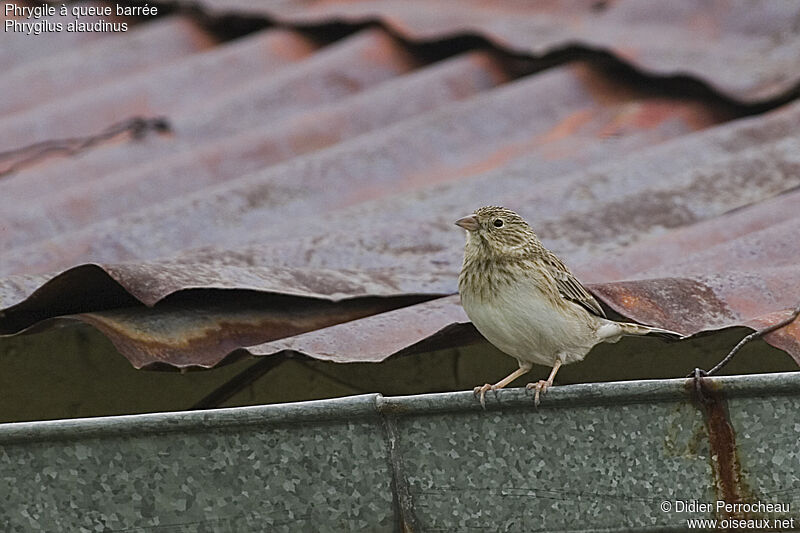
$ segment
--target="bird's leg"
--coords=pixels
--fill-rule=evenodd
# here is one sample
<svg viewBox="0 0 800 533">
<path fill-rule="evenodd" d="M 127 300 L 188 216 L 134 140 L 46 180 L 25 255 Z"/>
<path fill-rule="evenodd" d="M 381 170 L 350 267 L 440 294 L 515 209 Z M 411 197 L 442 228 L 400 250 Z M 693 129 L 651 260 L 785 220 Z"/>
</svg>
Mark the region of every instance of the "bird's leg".
<svg viewBox="0 0 800 533">
<path fill-rule="evenodd" d="M 489 384 L 488 383 L 480 387 L 475 387 L 474 392 L 475 396 L 479 397 L 481 405 L 485 410 L 485 393 L 490 390 L 495 391 L 504 387 L 519 377 L 531 371 L 532 365 L 528 363 L 520 363 L 520 368 L 519 368 L 500 381 L 493 385 Z"/>
<path fill-rule="evenodd" d="M 547 380 L 541 380 L 535 383 L 528 383 L 526 386 L 527 389 L 534 389 L 534 403 L 537 408 L 540 401 L 540 395 L 545 394 L 547 390 L 553 383 L 555 375 L 562 364 L 561 358 L 556 358 L 550 374 Z"/>
</svg>

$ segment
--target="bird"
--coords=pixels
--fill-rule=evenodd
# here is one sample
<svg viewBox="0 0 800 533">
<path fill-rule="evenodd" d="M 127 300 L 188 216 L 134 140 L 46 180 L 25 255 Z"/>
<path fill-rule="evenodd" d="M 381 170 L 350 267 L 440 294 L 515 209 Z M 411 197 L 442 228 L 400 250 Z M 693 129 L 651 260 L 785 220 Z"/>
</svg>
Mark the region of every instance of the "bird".
<svg viewBox="0 0 800 533">
<path fill-rule="evenodd" d="M 559 368 L 563 365 L 581 361 L 595 345 L 603 342 L 614 343 L 624 336 L 655 335 L 670 339 L 685 338 L 681 334 L 661 328 L 609 320 L 598 302 L 572 273 L 562 260 L 544 246 L 529 224 L 514 211 L 500 206 L 485 206 L 456 221 L 456 225 L 467 231 L 463 262 L 458 281 L 461 304 L 476 329 L 492 344 L 518 361 L 519 368 L 497 383 L 475 387 L 474 393 L 485 410 L 485 392 L 497 391 L 530 371 L 535 363 L 552 367 L 547 380 L 527 384 L 527 390 L 534 389 L 534 403 L 537 408 L 541 398 L 552 385 Z"/>
</svg>

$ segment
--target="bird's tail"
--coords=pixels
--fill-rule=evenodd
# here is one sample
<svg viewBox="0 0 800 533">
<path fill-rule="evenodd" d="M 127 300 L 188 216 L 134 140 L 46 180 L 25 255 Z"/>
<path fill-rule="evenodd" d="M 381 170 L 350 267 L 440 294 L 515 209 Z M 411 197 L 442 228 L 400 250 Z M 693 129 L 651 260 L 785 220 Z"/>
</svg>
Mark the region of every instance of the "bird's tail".
<svg viewBox="0 0 800 533">
<path fill-rule="evenodd" d="M 621 334 L 624 336 L 640 336 L 645 335 L 654 336 L 669 340 L 679 340 L 685 338 L 685 335 L 665 329 L 632 323 L 618 323 L 621 329 Z"/>
</svg>

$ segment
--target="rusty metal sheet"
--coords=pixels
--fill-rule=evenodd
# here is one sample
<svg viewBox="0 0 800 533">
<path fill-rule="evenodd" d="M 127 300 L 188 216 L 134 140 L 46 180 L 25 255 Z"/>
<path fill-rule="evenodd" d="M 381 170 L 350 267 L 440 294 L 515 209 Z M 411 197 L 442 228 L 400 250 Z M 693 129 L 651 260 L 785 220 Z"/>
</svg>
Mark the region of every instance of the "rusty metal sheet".
<svg viewBox="0 0 800 533">
<path fill-rule="evenodd" d="M 367 221 L 379 228 L 383 225 L 383 232 L 351 233 L 349 239 L 335 228 L 353 220 L 355 212 L 334 214 L 322 224 L 310 224 L 321 231 L 295 243 L 295 264 L 286 248 L 266 246 L 260 249 L 261 257 L 247 254 L 256 250 L 241 249 L 237 251 L 187 254 L 171 268 L 165 264 L 126 266 L 115 273 L 112 267 L 106 267 L 129 292 L 151 305 L 171 293 L 190 287 L 250 288 L 254 290 L 280 291 L 291 285 L 286 279 L 270 284 L 256 278 L 259 264 L 274 264 L 287 260 L 294 268 L 286 272 L 293 272 L 304 263 L 315 264 L 327 251 L 322 240 L 326 230 L 329 241 L 346 247 L 338 257 L 341 265 L 348 264 L 352 267 L 365 268 L 379 264 L 369 253 L 377 250 L 387 255 L 384 265 L 397 265 L 400 257 L 404 266 L 416 272 L 429 272 L 436 267 L 444 269 L 437 281 L 440 293 L 454 290 L 456 273 L 460 262 L 462 237 L 452 223 L 453 206 L 446 206 L 453 200 L 448 191 L 463 188 L 463 181 L 436 188 L 436 195 L 427 194 L 424 202 L 418 192 L 392 197 L 372 205 L 366 204 Z M 434 310 L 419 314 L 419 305 L 378 317 L 371 317 L 325 330 L 305 334 L 298 339 L 287 339 L 284 344 L 273 344 L 249 350 L 255 354 L 267 354 L 279 352 L 278 346 L 292 346 L 292 350 L 323 358 L 335 352 L 334 347 L 351 360 L 376 361 L 402 352 L 404 346 L 428 347 L 432 341 L 428 337 L 434 335 L 438 342 L 462 342 L 465 331 L 459 324 L 463 324 L 463 312 L 455 299 L 449 298 L 426 305 Z M 564 222 L 569 227 L 571 212 L 548 208 L 556 189 L 591 192 L 590 184 L 608 190 L 614 178 L 620 181 L 619 188 L 630 192 L 641 173 L 630 161 L 621 160 L 607 168 L 607 175 L 595 169 L 575 175 L 583 178 L 556 179 L 558 175 L 540 175 L 543 187 L 552 194 L 542 195 L 539 188 L 538 200 L 530 197 L 528 207 L 542 216 L 566 215 Z M 715 140 L 720 154 L 711 161 L 719 162 L 726 149 L 736 148 L 735 133 L 751 135 L 750 122 L 744 122 L 700 134 Z M 432 213 L 427 236 L 443 235 L 448 241 L 435 247 L 426 246 L 415 228 L 396 224 L 396 219 L 426 220 L 413 212 L 414 207 Z M 628 156 L 634 161 L 651 163 L 685 151 L 684 142 L 680 141 L 651 149 L 656 157 L 649 157 L 647 153 Z M 494 179 L 498 181 L 509 191 L 520 190 L 522 186 L 510 187 L 513 181 L 501 182 L 498 174 L 509 175 L 508 168 L 467 180 L 473 191 L 479 190 L 482 182 L 488 187 Z M 391 337 L 385 337 L 388 344 L 378 342 L 382 325 L 390 319 L 403 326 Z M 783 112 L 770 123 L 772 131 L 780 132 L 782 121 L 792 119 Z M 640 232 L 648 229 L 619 223 L 615 228 L 622 233 Z M 527 164 L 516 169 L 520 174 L 531 175 L 531 160 L 525 160 Z M 408 278 L 407 292 L 420 280 L 419 273 Z M 690 188 L 683 199 L 678 194 L 675 201 L 682 202 L 694 194 Z M 658 182 L 669 177 L 654 173 L 650 178 Z M 424 316 L 422 330 L 411 325 Z M 636 307 L 622 311 L 637 317 Z M 598 203 L 579 199 L 576 204 L 585 202 L 588 207 Z M 363 342 L 354 341 L 357 331 L 361 332 Z M 642 316 L 643 321 L 658 323 L 649 316 Z M 680 168 L 663 168 L 662 172 L 670 173 Z M 327 351 L 313 348 L 321 344 L 328 346 Z M 386 202 L 394 203 L 394 211 L 389 211 Z M 349 248 L 359 242 L 367 248 Z M 221 362 L 226 354 L 215 351 Z M 733 323 L 739 316 L 729 316 L 729 324 Z M 770 146 L 774 139 L 764 139 L 765 145 Z M 628 175 L 620 172 L 618 168 L 627 168 Z M 713 327 L 723 327 L 726 323 L 714 323 Z M 170 323 L 162 316 L 159 324 Z M 640 183 L 638 187 L 646 189 L 648 183 Z M 723 188 L 729 186 L 723 182 L 716 185 Z M 175 316 L 176 323 L 180 323 L 180 315 Z M 692 169 L 691 164 L 686 162 L 686 169 Z M 720 179 L 715 173 L 708 176 Z M 611 203 L 609 209 L 614 209 L 616 204 Z M 703 178 L 701 172 L 694 179 Z"/>
<path fill-rule="evenodd" d="M 418 275 L 393 271 L 334 271 L 303 269 L 250 268 L 202 269 L 197 264 L 189 265 L 163 263 L 147 265 L 84 265 L 65 272 L 49 281 L 18 305 L 6 307 L 6 297 L 1 294 L 4 310 L 0 312 L 0 336 L 34 332 L 58 324 L 76 320 L 91 324 L 107 336 L 117 348 L 136 368 L 191 367 L 212 367 L 247 353 L 239 348 L 385 312 L 443 296 L 449 281 L 430 274 Z"/>
<path fill-rule="evenodd" d="M 790 315 L 790 311 L 777 305 L 777 311 L 747 316 L 748 307 L 736 309 L 736 305 L 755 295 L 762 282 L 769 281 L 768 276 L 777 277 L 787 287 L 797 287 L 800 279 L 797 269 L 782 269 L 776 272 L 735 273 L 696 279 L 684 278 L 670 278 L 588 285 L 590 290 L 604 302 L 623 315 L 645 323 L 656 324 L 689 334 L 742 325 L 757 329 L 776 323 Z M 480 339 L 464 313 L 457 296 L 451 296 L 405 308 L 246 348 L 250 353 L 260 356 L 272 356 L 282 353 L 298 353 L 317 359 L 338 362 L 381 362 L 393 356 L 424 352 L 455 345 L 463 345 Z M 791 354 L 800 365 L 800 327 L 793 325 L 766 336 L 767 342 Z"/>
<path fill-rule="evenodd" d="M 337 362 L 379 362 L 393 356 L 424 352 L 478 341 L 480 337 L 466 318 L 457 295 L 422 303 L 417 301 L 437 296 L 374 298 L 359 298 L 335 302 L 264 295 L 235 291 L 217 294 L 202 291 L 183 294 L 153 308 L 133 307 L 62 316 L 56 320 L 79 320 L 93 325 L 105 334 L 136 368 L 191 367 L 209 367 L 232 361 L 243 355 L 274 356 L 283 353 L 296 353 L 322 360 Z M 782 310 L 744 318 L 743 309 L 736 309 L 736 295 L 744 302 L 757 293 L 764 279 L 765 271 L 696 279 L 672 278 L 590 285 L 590 289 L 606 303 L 622 314 L 646 323 L 659 324 L 688 334 L 740 325 L 761 328 L 785 318 L 788 311 Z M 769 343 L 796 356 L 800 346 L 795 325 L 765 337 Z M 789 288 L 797 286 L 800 276 L 794 268 L 770 272 Z M 7 322 L 13 322 L 16 313 L 29 314 L 32 310 L 22 307 L 9 310 Z M 282 290 L 288 285 L 284 280 L 280 286 Z M 40 327 L 53 323 L 36 323 Z"/>
<path fill-rule="evenodd" d="M 608 53 L 648 74 L 660 77 L 694 78 L 735 100 L 751 103 L 783 98 L 796 92 L 800 79 L 800 38 L 796 26 L 800 11 L 798 3 L 764 0 L 753 2 L 701 2 L 682 0 L 666 4 L 657 0 L 638 0 L 558 2 L 505 2 L 501 5 L 480 1 L 375 0 L 360 2 L 339 1 L 306 3 L 284 2 L 251 2 L 247 0 L 200 0 L 196 3 L 213 15 L 236 13 L 265 15 L 289 24 L 364 23 L 377 20 L 395 32 L 413 41 L 433 42 L 463 35 L 480 35 L 499 47 L 518 53 L 540 57 L 581 52 L 599 55 Z"/>
<path fill-rule="evenodd" d="M 589 285 L 593 291 L 612 307 L 622 314 L 646 323 L 651 322 L 674 328 L 688 334 L 721 329 L 738 325 L 752 326 L 764 322 L 771 315 L 781 315 L 787 308 L 798 306 L 796 290 L 800 277 L 796 268 L 785 267 L 781 268 L 766 268 L 755 271 L 727 271 L 722 273 L 670 278 L 657 278 Z M 800 360 L 797 353 L 792 353 L 796 360 Z"/>
<path fill-rule="evenodd" d="M 795 242 L 800 220 L 796 217 L 703 252 L 702 257 L 688 256 L 673 248 L 674 258 L 687 258 L 665 266 L 659 270 L 679 277 L 652 278 L 646 273 L 631 273 L 629 279 L 636 279 L 640 275 L 650 279 L 590 284 L 590 289 L 603 301 L 622 315 L 644 323 L 657 325 L 687 334 L 718 330 L 741 325 L 757 329 L 776 323 L 786 317 L 789 309 L 797 306 L 799 301 L 800 271 L 796 266 L 800 260 L 800 250 Z M 435 306 L 435 312 L 425 313 L 425 330 L 421 333 L 413 328 L 416 306 L 379 317 L 373 317 L 267 344 L 251 350 L 255 354 L 271 355 L 286 350 L 295 351 L 324 360 L 338 351 L 356 360 L 380 361 L 399 353 L 407 353 L 428 339 L 433 331 L 450 336 L 452 343 L 461 343 L 462 332 L 454 328 L 463 322 L 463 312 L 455 296 L 424 305 Z M 788 352 L 800 363 L 800 328 L 795 324 L 764 337 L 767 342 Z M 399 349 L 395 338 L 380 343 L 380 328 L 391 322 L 413 325 L 409 329 L 394 336 L 403 336 L 404 345 Z M 624 255 L 617 264 L 612 255 L 594 271 L 590 261 L 575 271 L 601 279 L 606 264 L 625 265 Z M 639 253 L 646 254 L 650 248 L 639 246 Z M 658 251 L 657 243 L 651 250 Z"/>
<path fill-rule="evenodd" d="M 75 48 L 83 44 L 101 41 L 107 34 L 95 32 L 45 32 L 37 35 L 33 38 L 25 32 L 4 31 L 3 40 L 3 45 L 0 49 L 0 70 L 4 71 L 4 76 L 10 77 L 12 69 L 25 66 L 31 61 L 50 56 Z M 5 5 L 11 5 L 31 7 L 27 2 L 9 2 L 4 2 L 4 7 L 0 13 L 0 20 L 23 19 L 23 17 L 6 16 Z M 66 24 L 77 19 L 70 15 L 66 17 L 43 17 L 43 21 L 49 24 L 60 22 Z M 82 17 L 84 22 L 93 23 L 99 21 L 100 17 L 92 16 Z M 86 2 L 86 6 L 98 6 L 98 2 Z M 1 105 L 10 106 L 20 105 L 4 101 Z"/>
<path fill-rule="evenodd" d="M 362 31 L 323 48 L 305 60 L 284 69 L 280 74 L 233 87 L 231 91 L 210 102 L 202 102 L 175 110 L 176 135 L 192 139 L 217 138 L 247 129 L 264 125 L 266 121 L 275 121 L 312 108 L 337 101 L 396 78 L 422 65 L 420 61 L 389 35 L 379 30 L 370 29 Z"/>
<path fill-rule="evenodd" d="M 37 329 L 71 321 L 79 321 L 92 325 L 108 337 L 120 353 L 126 357 L 135 368 L 151 370 L 209 368 L 233 362 L 243 356 L 252 355 L 245 347 L 328 327 L 332 325 L 369 316 L 380 316 L 385 312 L 415 304 L 432 296 L 402 296 L 357 298 L 336 302 L 241 291 L 227 292 L 212 295 L 185 293 L 153 308 L 131 307 L 62 316 L 37 324 Z"/>
<path fill-rule="evenodd" d="M 327 225 L 319 214 L 389 195 L 441 183 L 456 182 L 498 167 L 507 172 L 509 163 L 522 158 L 541 163 L 539 168 L 516 169 L 514 186 L 507 186 L 501 181 L 485 182 L 487 190 L 515 198 L 538 171 L 554 176 L 608 156 L 662 141 L 716 120 L 714 112 L 694 113 L 697 104 L 646 97 L 633 91 L 619 91 L 607 76 L 581 63 L 525 78 L 460 103 L 452 103 L 424 116 L 404 121 L 384 129 L 379 135 L 364 136 L 189 195 L 69 233 L 63 233 L 56 239 L 11 249 L 0 258 L 0 273 L 55 271 L 85 261 L 114 262 L 153 258 L 173 254 L 176 250 L 221 243 L 243 245 L 260 229 L 276 229 L 284 240 L 286 229 L 302 234 L 304 224 L 297 227 L 291 215 L 303 211 L 317 212 L 307 223 Z M 486 194 L 473 189 L 472 203 Z M 468 196 L 470 188 L 454 186 L 451 190 L 460 189 Z M 626 103 L 625 98 L 640 98 Z"/>
<path fill-rule="evenodd" d="M 462 345 L 482 339 L 463 311 L 457 295 L 431 301 L 295 336 L 248 347 L 248 352 L 258 356 L 272 356 L 285 352 L 297 353 L 317 359 L 335 362 L 381 362 L 391 356 L 429 351 L 455 345 Z"/>
<path fill-rule="evenodd" d="M 547 227 L 560 227 L 565 258 L 593 256 L 582 249 L 601 250 L 604 242 L 624 243 L 653 233 L 657 236 L 638 245 L 636 255 L 659 254 L 661 240 L 670 238 L 664 224 L 699 223 L 674 230 L 701 238 L 711 225 L 723 227 L 729 219 L 731 234 L 715 249 L 702 251 L 705 261 L 686 254 L 700 246 L 693 238 L 684 235 L 685 252 L 676 244 L 671 250 L 674 265 L 667 264 L 656 272 L 671 278 L 591 285 L 599 297 L 625 316 L 690 334 L 740 325 L 759 327 L 781 318 L 783 309 L 797 305 L 799 247 L 794 243 L 799 219 L 789 211 L 797 206 L 796 175 L 792 162 L 797 150 L 784 138 L 799 111 L 796 106 L 759 121 L 763 152 L 755 162 L 748 163 L 757 151 L 752 140 L 754 121 L 748 120 L 699 134 L 708 143 L 699 143 L 697 139 L 675 141 L 599 169 L 595 167 L 568 180 L 545 180 L 551 187 L 517 199 L 536 218 L 547 220 Z M 421 270 L 434 266 L 450 270 L 453 285 L 460 261 L 460 235 L 456 238 L 447 216 L 454 210 L 445 206 L 447 191 L 439 187 L 434 195 L 410 195 L 408 203 L 397 197 L 379 203 L 366 212 L 372 230 L 362 229 L 349 237 L 335 228 L 347 221 L 347 212 L 326 219 L 327 235 L 322 231 L 296 243 L 257 246 L 239 250 L 248 261 L 261 262 L 280 257 L 280 261 L 335 266 L 339 263 L 388 264 L 399 263 Z M 271 344 L 254 353 L 276 353 L 285 348 L 323 358 L 339 349 L 355 360 L 380 360 L 399 352 L 398 343 L 381 344 L 368 332 L 386 317 L 363 320 Z M 631 280 L 641 276 L 653 278 L 653 273 L 621 270 L 628 258 L 611 253 L 577 264 L 576 272 L 585 279 L 612 279 L 621 272 Z M 426 326 L 431 330 L 417 336 L 412 326 L 406 334 L 407 347 L 425 340 L 428 334 L 455 326 L 463 314 L 455 299 L 436 301 L 437 313 L 426 314 Z M 616 214 L 590 247 L 582 234 L 586 224 L 579 216 L 581 199 L 568 203 L 568 197 L 555 195 L 554 185 L 566 191 L 580 190 L 589 198 L 585 220 L 595 222 Z M 657 196 L 658 204 L 670 214 L 674 205 L 682 205 L 695 215 L 689 217 L 660 216 L 648 196 L 654 184 L 667 187 L 682 183 L 681 170 L 691 176 L 693 187 L 676 188 L 668 195 Z M 620 202 L 597 202 L 592 187 L 612 192 L 614 179 L 620 191 L 629 191 L 630 211 L 649 214 L 638 219 L 618 215 Z M 765 340 L 799 358 L 797 339 L 789 328 L 768 336 Z M 429 212 L 424 239 L 414 229 L 397 228 L 396 220 L 426 220 L 418 212 Z M 712 164 L 695 167 L 687 147 L 696 144 L 715 149 L 704 152 Z M 414 323 L 413 313 L 419 306 L 396 312 L 398 324 Z M 739 137 L 750 138 L 751 153 L 740 150 Z M 743 185 L 742 178 L 761 185 L 752 190 Z M 199 252 L 195 259 L 210 258 L 214 252 Z M 354 331 L 363 332 L 364 343 L 356 341 Z M 785 195 L 769 198 L 784 188 L 790 190 Z M 738 210 L 742 200 L 756 203 Z M 649 182 L 642 179 L 644 169 L 650 173 Z M 724 192 L 732 190 L 738 193 L 725 199 Z M 750 196 L 760 189 L 764 199 Z M 672 159 L 673 166 L 659 164 Z M 414 198 L 418 203 L 405 209 Z M 548 242 L 548 232 L 540 235 Z M 689 160 L 678 160 L 679 153 Z M 464 187 L 461 181 L 452 188 Z"/>
<path fill-rule="evenodd" d="M 150 263 L 98 264 L 80 265 L 54 276 L 30 294 L 26 294 L 31 285 L 19 277 L 5 278 L 12 283 L 3 283 L 3 308 L 0 319 L 6 322 L 0 329 L 7 334 L 16 332 L 31 326 L 38 320 L 59 315 L 128 306 L 139 303 L 152 307 L 174 293 L 189 290 L 231 290 L 254 291 L 313 299 L 338 301 L 355 298 L 413 295 L 441 295 L 449 293 L 451 284 L 446 273 L 433 271 L 413 272 L 400 269 L 336 270 L 331 269 L 287 268 L 253 265 L 241 266 L 163 261 Z"/>
<path fill-rule="evenodd" d="M 800 354 L 800 323 L 796 320 L 782 328 L 767 334 L 763 338 L 770 344 L 792 355 L 795 361 L 800 365 L 800 357 L 796 354 Z M 777 324 L 785 320 L 794 315 L 793 309 L 784 309 L 756 317 L 749 320 L 745 323 L 746 326 L 758 330 Z M 797 287 L 796 283 L 793 288 Z"/>
<path fill-rule="evenodd" d="M 227 90 L 214 97 L 174 107 L 168 112 L 175 142 L 153 144 L 135 160 L 140 162 L 169 154 L 198 142 L 218 138 L 284 118 L 320 105 L 341 99 L 409 71 L 418 65 L 418 61 L 386 34 L 377 30 L 368 30 L 332 44 L 303 61 L 266 73 L 240 85 L 229 85 Z M 0 136 L 3 140 L 3 149 L 10 149 L 53 138 L 88 135 L 98 132 L 98 113 L 86 114 L 86 96 L 77 95 L 74 108 L 67 106 L 62 113 L 59 101 L 0 119 Z M 142 106 L 130 100 L 126 103 L 132 106 L 128 113 L 138 111 Z M 156 80 L 166 75 L 164 71 L 155 71 Z M 121 112 L 115 108 L 110 114 L 117 117 Z"/>
<path fill-rule="evenodd" d="M 102 146 L 81 157 L 66 161 L 61 158 L 45 160 L 45 175 L 22 173 L 16 177 L 26 183 L 33 182 L 31 189 L 49 191 L 54 181 L 60 188 L 70 183 L 79 183 L 86 177 L 98 177 L 142 164 L 155 164 L 157 159 L 171 156 L 178 152 L 196 148 L 199 143 L 229 139 L 233 133 L 243 130 L 263 128 L 294 114 L 303 113 L 360 92 L 395 76 L 408 72 L 414 60 L 396 42 L 380 32 L 363 32 L 333 44 L 291 69 L 279 68 L 254 79 L 242 86 L 236 85 L 214 98 L 171 110 L 168 119 L 173 135 L 151 137 L 120 145 Z M 9 118 L 15 128 L 26 128 L 32 124 L 44 124 L 56 130 L 80 121 L 95 120 L 87 117 L 84 96 L 73 96 L 78 102 L 73 109 L 66 103 L 66 116 L 59 115 L 62 103 Z M 168 83 L 166 71 L 156 70 L 152 82 L 157 87 Z M 309 46 L 302 40 L 299 50 L 290 50 L 288 54 L 303 55 Z M 0 187 L 10 179 L 6 176 L 0 183 Z M 372 52 L 371 61 L 362 60 Z M 51 114 L 61 116 L 59 120 L 52 119 Z M 287 43 L 296 48 L 298 43 Z M 332 78 L 336 83 L 327 84 Z M 102 91 L 98 99 L 104 99 Z"/>
<path fill-rule="evenodd" d="M 786 220 L 722 243 L 708 244 L 705 250 L 689 253 L 684 253 L 682 257 L 677 257 L 655 268 L 637 273 L 634 276 L 646 278 L 670 274 L 677 272 L 695 275 L 742 271 L 755 271 L 782 268 L 795 268 L 800 250 L 796 236 L 800 228 L 800 217 L 795 216 Z"/>
<path fill-rule="evenodd" d="M 457 100 L 466 99 L 507 80 L 496 59 L 483 52 L 475 52 L 452 58 L 401 77 L 389 86 L 380 85 L 345 98 L 340 102 L 319 106 L 312 111 L 217 141 L 206 142 L 171 155 L 109 175 L 71 175 L 66 181 L 61 169 L 26 172 L 0 185 L 0 223 L 6 230 L 0 232 L 0 247 L 11 247 L 51 237 L 173 197 L 177 197 L 202 187 L 227 181 L 232 176 L 243 175 L 301 154 L 312 151 L 426 112 Z M 404 105 L 385 106 L 385 102 L 402 93 Z M 61 192 L 55 196 L 41 194 L 57 184 Z"/>
<path fill-rule="evenodd" d="M 140 52 L 152 63 L 125 73 L 111 71 L 106 74 L 107 80 L 99 79 L 81 90 L 69 91 L 54 81 L 52 91 L 58 91 L 58 98 L 39 92 L 46 90 L 37 85 L 35 91 L 31 91 L 28 78 L 36 74 L 15 73 L 0 80 L 0 90 L 9 95 L 7 102 L 16 102 L 15 106 L 36 107 L 36 111 L 18 118 L 19 123 L 36 120 L 46 120 L 46 124 L 55 126 L 49 137 L 65 134 L 73 135 L 77 132 L 91 133 L 108 125 L 136 115 L 148 116 L 171 115 L 179 108 L 197 104 L 201 105 L 231 90 L 231 79 L 236 78 L 240 86 L 262 76 L 273 75 L 279 68 L 301 60 L 312 53 L 316 46 L 296 32 L 285 30 L 267 30 L 222 45 L 198 47 L 179 57 L 163 56 Z M 193 30 L 191 20 L 175 19 L 166 28 L 171 39 Z M 150 32 L 146 42 L 166 49 L 173 48 L 166 38 L 161 37 L 161 30 L 156 34 Z M 36 63 L 36 71 L 52 72 L 52 65 Z M 17 111 L 6 104 L 0 106 L 0 114 Z M 12 148 L 9 140 L 3 140 L 3 148 Z M 113 50 L 104 54 L 103 58 L 113 57 Z M 69 131 L 57 124 L 73 125 Z M 179 30 L 173 35 L 175 23 Z M 81 78 L 86 84 L 91 81 Z"/>
<path fill-rule="evenodd" d="M 90 43 L 37 59 L 17 67 L 10 75 L 4 75 L 0 81 L 0 91 L 4 96 L 4 101 L 20 103 L 0 105 L 0 115 L 46 103 L 58 106 L 65 96 L 89 88 L 100 91 L 100 85 L 140 72 L 176 61 L 213 46 L 216 40 L 187 17 L 172 16 L 135 27 L 107 39 L 103 47 Z M 85 133 L 80 124 L 51 122 L 47 124 L 25 121 L 20 117 L 17 121 L 6 119 L 0 120 L 4 150 L 57 136 L 72 136 Z M 103 108 L 92 109 L 100 120 L 103 116 Z M 27 128 L 25 132 L 14 132 L 13 127 L 23 125 Z M 38 37 L 28 38 L 35 41 Z"/>
<path fill-rule="evenodd" d="M 591 159 L 594 150 L 611 159 L 575 172 L 586 159 L 560 161 L 553 166 L 536 151 L 491 172 L 436 186 L 390 196 L 332 212 L 317 220 L 310 218 L 299 228 L 292 228 L 292 241 L 282 238 L 288 228 L 275 221 L 252 237 L 260 244 L 238 247 L 227 261 L 247 263 L 342 268 L 352 265 L 364 268 L 402 264 L 416 269 L 443 268 L 456 272 L 460 266 L 463 237 L 452 228 L 452 218 L 486 203 L 500 202 L 512 206 L 525 215 L 548 245 L 566 258 L 589 283 L 619 279 L 610 255 L 609 264 L 603 254 L 620 254 L 642 242 L 638 255 L 646 255 L 647 238 L 668 238 L 672 231 L 687 232 L 693 223 L 709 223 L 732 210 L 741 209 L 730 214 L 746 221 L 763 200 L 766 212 L 779 202 L 791 210 L 793 189 L 800 184 L 792 162 L 797 153 L 791 131 L 800 114 L 800 107 L 794 106 L 755 120 L 746 119 L 626 155 L 624 147 L 581 136 L 582 157 Z M 224 246 L 183 253 L 182 260 L 206 262 L 225 255 Z M 679 244 L 672 252 L 673 257 L 683 257 Z M 692 249 L 693 237 L 682 239 Z M 412 224 L 398 224 L 398 220 L 419 221 Z M 660 249 L 659 241 L 654 241 L 653 254 Z M 788 190 L 786 199 L 779 195 Z"/>
<path fill-rule="evenodd" d="M 597 275 L 605 279 L 624 279 L 636 276 L 658 275 L 660 269 L 669 271 L 673 263 L 682 263 L 691 269 L 699 254 L 714 259 L 715 254 L 721 252 L 725 254 L 729 243 L 741 251 L 733 263 L 716 265 L 716 271 L 724 271 L 735 267 L 742 268 L 743 263 L 750 268 L 786 263 L 794 260 L 791 256 L 796 250 L 796 244 L 784 242 L 781 247 L 764 250 L 758 238 L 754 244 L 771 257 L 760 254 L 750 254 L 744 245 L 753 235 L 765 230 L 769 239 L 785 239 L 792 236 L 777 234 L 787 229 L 783 224 L 797 224 L 796 220 L 800 215 L 800 191 L 792 191 L 737 209 L 719 216 L 657 234 L 620 248 L 608 254 L 592 257 L 590 264 L 577 265 L 578 270 L 585 271 L 588 278 Z M 710 246 L 716 249 L 712 254 L 707 253 Z M 698 262 L 696 266 L 708 270 Z"/>
<path fill-rule="evenodd" d="M 795 267 L 768 271 L 734 273 L 696 278 L 668 278 L 589 285 L 589 289 L 604 302 L 622 315 L 644 323 L 659 325 L 688 335 L 739 326 L 759 329 L 778 322 L 791 314 L 790 306 L 796 306 L 796 288 L 800 283 L 800 273 Z M 424 352 L 455 345 L 465 345 L 480 338 L 471 326 L 460 304 L 458 295 L 432 301 L 279 340 L 247 348 L 250 353 L 261 356 L 271 356 L 287 352 L 295 352 L 317 359 L 338 362 L 380 362 L 394 356 Z M 800 365 L 800 326 L 794 324 L 764 337 L 768 343 L 789 353 Z M 761 314 L 749 314 L 754 308 L 747 303 L 758 297 L 762 285 L 776 280 L 786 289 L 788 306 L 772 299 L 772 311 L 764 312 L 765 302 L 761 301 Z"/>
<path fill-rule="evenodd" d="M 72 161 L 52 159 L 0 182 L 0 330 L 8 335 L 78 319 L 104 332 L 137 368 L 210 367 L 246 354 L 273 355 L 292 351 L 335 361 L 380 361 L 389 356 L 461 344 L 477 338 L 453 295 L 464 237 L 452 221 L 482 204 L 503 203 L 527 216 L 547 245 L 565 258 L 608 306 L 631 318 L 691 333 L 739 325 L 755 327 L 780 321 L 797 291 L 797 218 L 792 212 L 798 182 L 798 105 L 691 134 L 734 116 L 714 100 L 643 87 L 616 71 L 599 67 L 605 49 L 649 74 L 697 76 L 683 86 L 707 82 L 731 97 L 750 102 L 786 96 L 796 84 L 797 40 L 785 32 L 793 7 L 757 4 L 762 17 L 746 24 L 738 4 L 718 18 L 719 5 L 686 5 L 668 13 L 653 3 L 546 3 L 509 5 L 378 2 L 255 5 L 211 0 L 205 5 L 267 14 L 288 22 L 379 19 L 395 33 L 413 40 L 436 41 L 476 33 L 508 50 L 564 62 L 581 55 L 591 62 L 569 62 L 507 84 L 506 72 L 484 54 L 470 54 L 424 68 L 425 61 L 380 29 L 368 29 L 315 50 L 289 29 L 266 32 L 288 47 L 289 61 L 255 58 L 233 63 L 263 36 L 181 56 L 174 64 L 116 80 L 60 103 L 44 104 L 0 121 L 0 138 L 42 140 L 60 132 L 74 135 L 91 97 L 112 86 L 122 95 L 150 91 L 167 81 L 175 94 L 192 81 L 192 64 L 217 73 L 251 69 L 239 84 L 208 86 L 182 104 L 164 97 L 173 135 L 99 147 Z M 800 360 L 798 328 L 791 326 L 766 338 Z M 130 99 L 116 107 L 110 97 L 103 106 L 110 113 L 163 109 Z M 756 48 L 767 57 L 752 60 Z"/>
</svg>

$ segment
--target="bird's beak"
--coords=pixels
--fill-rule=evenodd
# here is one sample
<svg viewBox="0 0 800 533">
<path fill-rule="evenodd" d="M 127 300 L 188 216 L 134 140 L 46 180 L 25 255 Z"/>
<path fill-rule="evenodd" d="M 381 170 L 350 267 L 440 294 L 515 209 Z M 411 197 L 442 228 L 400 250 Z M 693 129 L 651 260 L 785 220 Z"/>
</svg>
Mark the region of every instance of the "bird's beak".
<svg viewBox="0 0 800 533">
<path fill-rule="evenodd" d="M 460 219 L 455 222 L 455 224 L 469 231 L 474 231 L 479 228 L 479 224 L 477 219 L 474 215 L 470 215 Z"/>
</svg>

